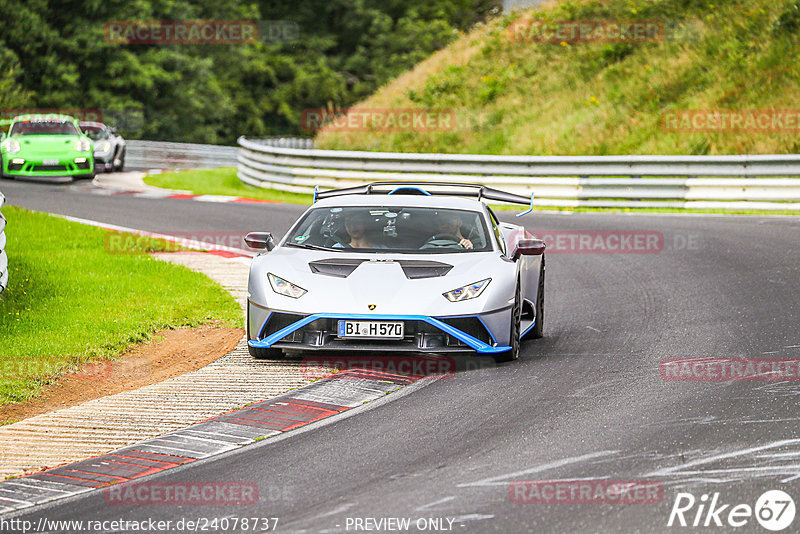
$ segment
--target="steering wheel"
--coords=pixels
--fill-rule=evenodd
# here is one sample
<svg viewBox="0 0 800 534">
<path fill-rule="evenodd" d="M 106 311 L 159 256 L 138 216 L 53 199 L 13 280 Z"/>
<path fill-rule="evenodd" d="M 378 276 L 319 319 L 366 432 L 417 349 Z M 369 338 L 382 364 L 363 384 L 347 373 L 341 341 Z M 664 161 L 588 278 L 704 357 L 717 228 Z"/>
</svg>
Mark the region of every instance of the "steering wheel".
<svg viewBox="0 0 800 534">
<path fill-rule="evenodd" d="M 461 249 L 460 241 L 462 240 L 458 236 L 451 234 L 436 234 L 425 243 L 421 248 L 454 248 L 454 246 Z"/>
</svg>

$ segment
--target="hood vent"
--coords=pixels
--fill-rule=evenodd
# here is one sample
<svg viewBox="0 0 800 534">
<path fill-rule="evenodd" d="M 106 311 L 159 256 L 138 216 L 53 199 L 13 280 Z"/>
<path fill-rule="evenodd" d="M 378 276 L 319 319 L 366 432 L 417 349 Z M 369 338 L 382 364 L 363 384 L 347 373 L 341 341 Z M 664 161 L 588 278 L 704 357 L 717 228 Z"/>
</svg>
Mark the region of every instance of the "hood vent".
<svg viewBox="0 0 800 534">
<path fill-rule="evenodd" d="M 318 274 L 342 278 L 346 278 L 362 263 L 368 260 L 360 259 L 327 259 L 308 263 L 312 272 Z"/>
<path fill-rule="evenodd" d="M 453 268 L 451 265 L 434 261 L 418 260 L 387 260 L 386 264 L 399 264 L 408 279 L 422 279 L 446 276 Z M 308 262 L 312 273 L 341 278 L 347 278 L 355 271 L 358 266 L 365 262 L 372 261 L 368 259 L 341 259 L 335 258 Z"/>
<path fill-rule="evenodd" d="M 433 261 L 419 260 L 400 260 L 399 262 L 405 274 L 408 279 L 419 279 L 441 277 L 449 273 L 454 267 L 448 264 Z"/>
</svg>

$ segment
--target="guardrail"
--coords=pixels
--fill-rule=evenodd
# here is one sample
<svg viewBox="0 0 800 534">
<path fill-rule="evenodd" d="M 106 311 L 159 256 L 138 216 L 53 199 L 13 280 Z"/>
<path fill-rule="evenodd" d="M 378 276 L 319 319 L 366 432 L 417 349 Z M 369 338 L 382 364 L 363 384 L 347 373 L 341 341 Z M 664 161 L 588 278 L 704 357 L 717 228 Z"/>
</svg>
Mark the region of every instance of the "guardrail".
<svg viewBox="0 0 800 534">
<path fill-rule="evenodd" d="M 0 294 L 4 291 L 7 286 L 9 276 L 8 269 L 8 259 L 6 251 L 6 236 L 5 234 L 6 220 L 0 212 Z M 4 194 L 0 193 L 0 209 L 3 207 L 5 200 Z"/>
<path fill-rule="evenodd" d="M 135 141 L 126 142 L 126 167 L 149 169 L 175 169 L 208 168 L 228 166 L 236 166 L 237 158 L 237 147 L 214 145 L 179 143 L 151 141 Z"/>
<path fill-rule="evenodd" d="M 254 186 L 297 192 L 312 192 L 315 186 L 322 188 L 343 188 L 375 181 L 451 181 L 486 184 L 523 195 L 535 194 L 534 205 L 565 207 L 618 207 L 727 209 L 800 210 L 800 155 L 719 156 L 507 156 L 362 152 L 283 148 L 240 137 L 238 160 L 238 176 L 240 180 Z"/>
<path fill-rule="evenodd" d="M 231 146 L 166 142 L 152 141 L 132 140 L 127 142 L 126 155 L 126 166 L 131 168 L 154 169 L 185 169 L 237 166 L 237 147 Z M 266 145 L 289 148 L 314 148 L 314 140 L 302 138 L 286 138 L 280 137 L 259 141 Z"/>
</svg>

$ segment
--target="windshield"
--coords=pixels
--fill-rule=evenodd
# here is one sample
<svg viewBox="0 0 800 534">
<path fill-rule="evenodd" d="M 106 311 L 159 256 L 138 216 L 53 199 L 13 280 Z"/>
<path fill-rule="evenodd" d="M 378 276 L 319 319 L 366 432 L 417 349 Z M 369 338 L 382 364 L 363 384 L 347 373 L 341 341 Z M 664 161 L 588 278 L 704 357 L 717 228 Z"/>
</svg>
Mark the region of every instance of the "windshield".
<svg viewBox="0 0 800 534">
<path fill-rule="evenodd" d="M 11 128 L 10 135 L 80 135 L 74 124 L 70 121 L 50 119 L 44 120 L 38 120 L 34 119 L 15 122 Z"/>
<path fill-rule="evenodd" d="M 96 141 L 108 138 L 108 132 L 104 128 L 96 126 L 82 126 L 82 130 L 87 136 Z"/>
<path fill-rule="evenodd" d="M 346 251 L 351 250 L 379 252 L 430 253 L 478 252 L 493 250 L 481 212 L 419 207 L 376 207 L 348 207 L 320 208 L 312 210 L 304 217 L 289 236 L 285 244 L 292 246 Z"/>
</svg>

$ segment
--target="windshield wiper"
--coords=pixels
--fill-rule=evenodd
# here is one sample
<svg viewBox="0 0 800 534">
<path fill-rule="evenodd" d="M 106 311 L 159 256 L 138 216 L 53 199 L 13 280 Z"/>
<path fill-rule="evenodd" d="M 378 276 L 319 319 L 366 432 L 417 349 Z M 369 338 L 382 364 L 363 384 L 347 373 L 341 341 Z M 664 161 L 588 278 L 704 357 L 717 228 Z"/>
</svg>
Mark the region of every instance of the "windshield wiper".
<svg viewBox="0 0 800 534">
<path fill-rule="evenodd" d="M 329 251 L 333 249 L 332 248 L 315 245 L 304 243 L 287 243 L 287 246 L 302 248 L 312 250 L 320 250 Z"/>
</svg>

